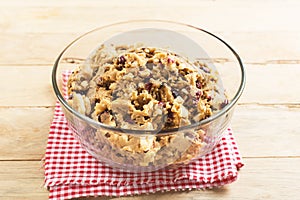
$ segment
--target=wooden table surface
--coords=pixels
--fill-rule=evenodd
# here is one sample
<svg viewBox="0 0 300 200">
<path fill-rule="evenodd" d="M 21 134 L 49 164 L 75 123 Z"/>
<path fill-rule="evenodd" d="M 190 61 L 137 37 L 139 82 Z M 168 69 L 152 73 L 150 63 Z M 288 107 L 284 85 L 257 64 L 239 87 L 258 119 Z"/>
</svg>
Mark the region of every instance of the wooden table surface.
<svg viewBox="0 0 300 200">
<path fill-rule="evenodd" d="M 143 0 L 135 1 L 131 0 L 121 1 L 114 0 L 104 1 L 89 0 L 59 1 L 12 0 L 6 1 L 0 0 L 0 89 L 1 93 L 0 102 L 0 199 L 48 199 L 48 192 L 43 187 L 43 172 L 41 159 L 45 151 L 47 137 L 55 103 L 55 98 L 50 81 L 52 65 L 57 56 L 64 47 L 76 37 L 96 27 L 116 22 L 133 19 L 163 19 L 188 23 L 208 30 L 220 36 L 233 46 L 243 59 L 247 75 L 247 84 L 236 110 L 231 124 L 246 165 L 240 172 L 240 177 L 238 181 L 221 189 L 205 191 L 173 192 L 120 198 L 124 200 L 172 199 L 177 200 L 245 199 L 299 199 L 300 191 L 300 85 L 300 1 L 295 1 L 212 1 L 206 0 L 202 1 L 190 0 L 183 1 Z M 111 198 L 97 198 L 106 200 Z"/>
</svg>

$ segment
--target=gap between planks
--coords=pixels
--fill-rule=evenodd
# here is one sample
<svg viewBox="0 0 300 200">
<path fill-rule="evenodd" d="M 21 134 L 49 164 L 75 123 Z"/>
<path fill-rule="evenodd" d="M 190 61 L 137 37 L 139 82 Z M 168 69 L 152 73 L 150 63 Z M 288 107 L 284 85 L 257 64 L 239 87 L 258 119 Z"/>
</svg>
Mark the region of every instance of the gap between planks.
<svg viewBox="0 0 300 200">
<path fill-rule="evenodd" d="M 231 45 L 241 57 L 242 61 L 246 64 L 299 64 L 300 38 L 300 30 L 298 31 L 286 31 L 248 32 L 229 32 L 224 31 L 214 33 L 216 34 Z M 4 32 L 0 34 L 1 49 L 0 50 L 0 64 L 16 64 L 14 65 L 35 64 L 39 65 L 43 64 L 48 65 L 53 65 L 58 56 L 65 47 L 76 38 L 79 36 L 79 32 L 63 33 L 11 33 Z M 224 55 L 224 48 L 214 49 L 212 52 L 219 57 Z M 88 48 L 94 49 L 96 47 L 92 46 Z M 74 54 L 69 56 L 73 57 L 78 55 Z M 226 59 L 220 59 L 223 63 Z M 82 54 L 79 56 L 88 57 Z"/>
<path fill-rule="evenodd" d="M 299 159 L 300 157 L 300 156 L 242 156 L 243 159 Z M 43 158 L 39 159 L 0 159 L 0 162 L 31 162 L 40 161 L 41 163 L 43 162 Z"/>
<path fill-rule="evenodd" d="M 231 125 L 241 152 L 244 157 L 278 157 L 300 156 L 300 152 L 298 147 L 300 124 L 298 123 L 300 116 L 299 108 L 290 108 L 281 106 L 277 107 L 268 107 L 252 105 L 242 106 L 236 106 Z M 47 140 L 49 129 L 53 116 L 53 108 L 3 108 L 0 111 L 0 126 L 1 130 L 0 151 L 0 160 L 38 160 L 42 159 L 46 148 Z M 278 127 L 273 125 L 278 123 Z"/>
<path fill-rule="evenodd" d="M 300 102 L 298 103 L 264 103 L 260 103 L 251 102 L 247 103 L 237 103 L 236 107 L 237 106 L 255 106 L 270 107 L 277 108 L 277 107 L 294 108 L 300 108 Z M 55 105 L 51 106 L 40 106 L 36 105 L 38 106 L 0 106 L 0 109 L 21 108 L 19 109 L 36 108 L 46 108 L 44 109 L 51 108 L 55 108 Z"/>
<path fill-rule="evenodd" d="M 299 171 L 298 167 L 300 163 L 300 158 L 293 159 L 286 158 L 282 159 L 244 159 L 245 165 L 240 171 L 240 178 L 234 183 L 219 189 L 208 190 L 176 192 L 168 192 L 162 193 L 158 192 L 154 194 L 117 198 L 124 200 L 153 200 L 151 199 L 160 200 L 168 199 L 181 200 L 209 200 L 222 199 L 226 200 L 239 199 L 251 200 L 256 199 L 270 199 L 274 200 L 293 199 L 300 195 L 298 184 Z M 0 193 L 1 199 L 48 199 L 48 191 L 42 187 L 44 180 L 44 174 L 40 162 L 35 161 L 21 162 L 0 162 Z M 107 200 L 116 198 L 102 197 L 88 199 Z"/>
</svg>

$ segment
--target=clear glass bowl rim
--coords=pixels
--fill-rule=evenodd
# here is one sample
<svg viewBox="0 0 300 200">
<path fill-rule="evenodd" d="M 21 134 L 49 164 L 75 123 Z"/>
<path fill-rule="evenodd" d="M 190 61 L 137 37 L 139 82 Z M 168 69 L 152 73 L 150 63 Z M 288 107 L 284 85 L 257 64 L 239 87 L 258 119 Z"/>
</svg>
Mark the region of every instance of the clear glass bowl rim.
<svg viewBox="0 0 300 200">
<path fill-rule="evenodd" d="M 96 127 L 107 129 L 113 131 L 121 132 L 127 134 L 136 134 L 134 135 L 148 134 L 163 135 L 171 132 L 182 131 L 206 125 L 213 121 L 222 116 L 231 110 L 237 102 L 243 92 L 245 85 L 245 70 L 242 61 L 240 57 L 234 49 L 222 39 L 214 34 L 201 28 L 195 27 L 195 26 L 179 22 L 170 21 L 164 20 L 132 20 L 128 21 L 125 21 L 102 26 L 85 33 L 74 40 L 68 45 L 62 51 L 57 58 L 54 64 L 52 72 L 52 84 L 55 94 L 59 101 L 66 109 L 77 117 L 91 124 Z M 57 73 L 57 69 L 59 65 L 60 60 L 64 53 L 75 43 L 82 38 L 93 32 L 114 26 L 125 24 L 136 23 L 143 23 L 141 22 L 150 23 L 163 23 L 172 24 L 189 27 L 199 31 L 201 31 L 213 37 L 218 40 L 226 46 L 233 53 L 239 64 L 241 72 L 241 81 L 238 90 L 235 95 L 233 99 L 219 112 L 205 119 L 195 123 L 189 125 L 171 129 L 165 130 L 158 132 L 158 134 L 156 130 L 140 130 L 124 129 L 110 126 L 96 121 L 88 117 L 81 114 L 72 108 L 67 102 L 64 98 L 59 89 L 56 79 Z"/>
</svg>

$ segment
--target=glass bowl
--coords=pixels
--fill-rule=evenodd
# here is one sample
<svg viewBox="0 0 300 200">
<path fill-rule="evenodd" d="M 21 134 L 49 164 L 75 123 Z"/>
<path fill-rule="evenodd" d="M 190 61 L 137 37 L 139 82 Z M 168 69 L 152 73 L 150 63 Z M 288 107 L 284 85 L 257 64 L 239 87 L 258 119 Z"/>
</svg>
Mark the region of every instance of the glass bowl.
<svg viewBox="0 0 300 200">
<path fill-rule="evenodd" d="M 53 67 L 52 78 L 53 88 L 67 120 L 69 126 L 75 137 L 86 151 L 98 160 L 111 166 L 131 171 L 152 171 L 167 167 L 176 167 L 190 162 L 210 152 L 221 139 L 225 130 L 228 126 L 233 113 L 234 107 L 242 93 L 245 83 L 245 74 L 241 59 L 235 51 L 222 39 L 207 31 L 190 25 L 174 22 L 155 20 L 139 20 L 118 23 L 98 28 L 79 37 L 67 46 L 58 57 Z M 226 94 L 226 98 L 219 109 L 210 116 L 199 121 L 186 125 L 165 129 L 143 129 L 111 126 L 92 119 L 70 105 L 66 85 L 63 81 L 63 74 L 68 74 L 80 65 L 88 65 L 95 64 L 90 60 L 101 45 L 111 46 L 126 45 L 132 45 L 157 48 L 167 50 L 183 57 L 192 62 L 201 62 L 217 73 L 221 84 Z"/>
</svg>

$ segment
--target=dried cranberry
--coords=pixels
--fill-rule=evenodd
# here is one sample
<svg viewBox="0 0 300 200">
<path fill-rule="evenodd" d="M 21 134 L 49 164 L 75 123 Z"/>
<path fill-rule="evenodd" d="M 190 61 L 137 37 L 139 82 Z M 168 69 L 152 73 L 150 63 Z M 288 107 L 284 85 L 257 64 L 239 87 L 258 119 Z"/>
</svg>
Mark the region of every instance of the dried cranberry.
<svg viewBox="0 0 300 200">
<path fill-rule="evenodd" d="M 220 105 L 220 109 L 222 109 L 229 103 L 227 99 L 225 99 Z"/>
<path fill-rule="evenodd" d="M 125 57 L 123 55 L 121 56 L 120 56 L 118 60 L 118 64 L 124 65 L 126 61 Z"/>
<path fill-rule="evenodd" d="M 202 85 L 200 81 L 198 79 L 196 82 L 196 87 L 199 89 L 203 88 L 202 87 Z"/>
<path fill-rule="evenodd" d="M 151 90 L 153 85 L 154 84 L 150 82 L 145 84 L 145 88 L 149 93 Z"/>
<path fill-rule="evenodd" d="M 164 109 L 166 107 L 166 103 L 161 101 L 159 101 L 158 105 L 162 106 Z"/>
<path fill-rule="evenodd" d="M 207 96 L 207 101 L 209 101 L 213 98 L 211 96 Z"/>
<path fill-rule="evenodd" d="M 202 91 L 197 91 L 196 94 L 196 99 L 200 99 L 200 98 L 202 95 Z"/>
<path fill-rule="evenodd" d="M 169 63 L 175 63 L 173 62 L 175 61 L 170 58 L 168 58 L 167 61 Z"/>
</svg>

